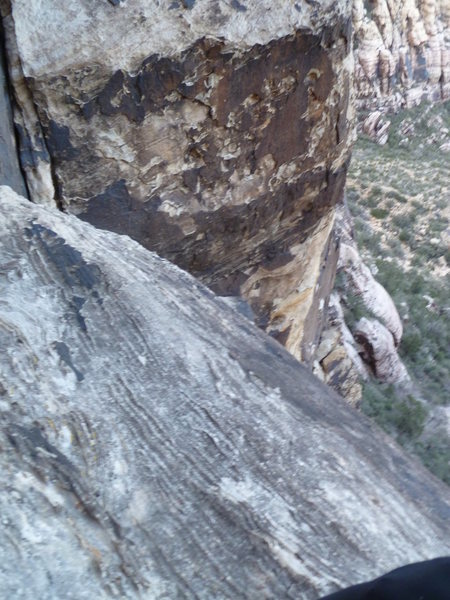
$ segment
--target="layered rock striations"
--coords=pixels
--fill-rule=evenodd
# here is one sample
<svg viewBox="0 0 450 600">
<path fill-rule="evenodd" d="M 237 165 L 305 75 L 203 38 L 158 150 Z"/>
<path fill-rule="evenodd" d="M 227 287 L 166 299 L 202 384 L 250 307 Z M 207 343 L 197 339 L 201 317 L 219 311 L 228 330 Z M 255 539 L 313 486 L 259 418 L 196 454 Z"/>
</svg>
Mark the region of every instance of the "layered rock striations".
<svg viewBox="0 0 450 600">
<path fill-rule="evenodd" d="M 355 75 L 356 93 L 361 107 L 368 109 L 398 109 L 403 106 L 410 107 L 424 100 L 437 101 L 450 97 L 450 0 L 371 0 L 367 2 L 360 0 L 354 0 L 353 17 L 355 36 Z"/>
<path fill-rule="evenodd" d="M 251 305 L 258 324 L 278 338 L 296 356 L 308 362 L 313 356 L 335 270 L 336 245 L 331 235 L 335 204 L 341 201 L 349 152 L 352 115 L 349 97 L 353 64 L 351 41 L 351 1 L 313 3 L 284 1 L 275 5 L 271 0 L 166 2 L 117 2 L 80 0 L 62 4 L 56 0 L 3 0 L 2 6 L 17 107 L 16 122 L 20 131 L 23 168 L 32 199 L 53 198 L 55 205 L 99 227 L 125 234 L 184 268 L 222 295 L 243 295 Z"/>
<path fill-rule="evenodd" d="M 75 217 L 34 205 L 4 187 L 0 188 L 0 436 L 0 503 L 1 507 L 0 588 L 6 598 L 96 598 L 303 598 L 309 600 L 407 563 L 450 553 L 448 488 L 403 454 L 396 444 L 324 386 L 280 346 L 190 276 L 124 236 L 95 229 Z"/>
</svg>

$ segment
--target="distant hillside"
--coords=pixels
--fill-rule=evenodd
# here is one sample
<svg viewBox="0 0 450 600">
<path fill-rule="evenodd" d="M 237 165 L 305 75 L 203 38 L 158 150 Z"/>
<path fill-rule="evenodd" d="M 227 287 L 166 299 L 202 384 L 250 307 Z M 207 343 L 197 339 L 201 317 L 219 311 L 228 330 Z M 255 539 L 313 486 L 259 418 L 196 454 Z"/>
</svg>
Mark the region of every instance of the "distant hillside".
<svg viewBox="0 0 450 600">
<path fill-rule="evenodd" d="M 412 378 L 412 384 L 405 386 L 381 385 L 372 380 L 364 385 L 362 409 L 402 443 L 413 450 L 435 474 L 450 484 L 450 406 L 450 356 L 449 287 L 450 278 L 449 219 L 450 167 L 450 104 L 425 105 L 384 118 L 391 122 L 388 142 L 382 147 L 361 134 L 355 147 L 348 179 L 348 203 L 354 219 L 355 234 L 361 255 L 379 281 L 393 297 L 405 327 L 400 346 L 400 354 Z M 346 320 L 350 328 L 364 315 L 364 308 L 359 298 L 346 296 Z M 346 281 L 338 281 L 342 291 Z"/>
</svg>

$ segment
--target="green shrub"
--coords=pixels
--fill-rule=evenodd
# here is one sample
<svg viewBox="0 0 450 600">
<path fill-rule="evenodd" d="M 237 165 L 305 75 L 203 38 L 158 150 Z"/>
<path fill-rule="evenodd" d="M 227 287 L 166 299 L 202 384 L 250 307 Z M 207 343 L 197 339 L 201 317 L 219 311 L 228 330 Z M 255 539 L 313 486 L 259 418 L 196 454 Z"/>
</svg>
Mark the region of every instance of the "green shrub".
<svg viewBox="0 0 450 600">
<path fill-rule="evenodd" d="M 448 221 L 445 219 L 434 219 L 430 221 L 429 226 L 429 231 L 434 234 L 438 234 L 445 230 L 446 229 L 448 225 Z"/>
<path fill-rule="evenodd" d="M 387 193 L 386 197 L 391 198 L 402 204 L 405 204 L 409 201 L 403 195 L 398 192 L 394 190 L 392 190 Z"/>
<path fill-rule="evenodd" d="M 401 348 L 402 355 L 406 355 L 410 358 L 414 359 L 417 354 L 422 346 L 422 338 L 420 333 L 413 332 L 411 333 L 405 333 L 402 339 L 400 348 Z"/>
<path fill-rule="evenodd" d="M 427 288 L 427 286 L 423 276 L 419 275 L 415 275 L 411 280 L 409 291 L 413 294 L 417 294 L 425 292 Z"/>
<path fill-rule="evenodd" d="M 416 216 L 413 212 L 409 213 L 406 213 L 394 215 L 392 218 L 392 223 L 397 227 L 402 230 L 410 228 L 414 223 Z"/>
<path fill-rule="evenodd" d="M 414 200 L 413 199 L 411 203 L 415 210 L 415 214 L 418 215 L 422 215 L 428 212 L 428 208 L 424 205 L 422 201 Z"/>
<path fill-rule="evenodd" d="M 398 237 L 401 242 L 408 243 L 413 239 L 413 234 L 407 229 L 405 229 L 400 232 Z"/>
<path fill-rule="evenodd" d="M 384 219 L 388 216 L 389 212 L 388 210 L 381 208 L 373 208 L 370 212 L 371 215 L 375 218 L 380 219 Z"/>
<path fill-rule="evenodd" d="M 422 433 L 427 414 L 427 410 L 424 405 L 409 394 L 405 398 L 401 389 L 397 388 L 393 385 L 382 384 L 372 381 L 364 384 L 362 402 L 361 407 L 364 413 L 373 418 L 384 430 L 393 435 L 400 441 L 404 443 L 417 439 Z"/>
<path fill-rule="evenodd" d="M 406 399 L 399 402 L 394 413 L 394 417 L 393 422 L 400 436 L 404 436 L 411 440 L 418 438 L 421 434 L 423 430 L 425 419 L 427 415 L 427 411 L 424 405 L 409 394 Z"/>
</svg>

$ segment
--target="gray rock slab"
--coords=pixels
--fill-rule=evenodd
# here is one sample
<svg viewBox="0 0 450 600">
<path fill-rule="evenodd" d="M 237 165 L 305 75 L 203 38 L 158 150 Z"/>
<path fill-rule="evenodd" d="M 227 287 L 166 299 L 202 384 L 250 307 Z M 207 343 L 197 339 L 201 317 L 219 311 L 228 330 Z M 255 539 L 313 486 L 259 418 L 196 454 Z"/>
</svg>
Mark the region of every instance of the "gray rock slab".
<svg viewBox="0 0 450 600">
<path fill-rule="evenodd" d="M 450 553 L 450 503 L 447 487 L 407 456 L 395 443 L 323 385 L 278 344 L 184 272 L 124 236 L 98 230 L 80 220 L 27 202 L 4 186 L 0 191 L 0 587 L 3 597 L 20 599 L 103 598 L 314 598 L 401 565 Z"/>
</svg>

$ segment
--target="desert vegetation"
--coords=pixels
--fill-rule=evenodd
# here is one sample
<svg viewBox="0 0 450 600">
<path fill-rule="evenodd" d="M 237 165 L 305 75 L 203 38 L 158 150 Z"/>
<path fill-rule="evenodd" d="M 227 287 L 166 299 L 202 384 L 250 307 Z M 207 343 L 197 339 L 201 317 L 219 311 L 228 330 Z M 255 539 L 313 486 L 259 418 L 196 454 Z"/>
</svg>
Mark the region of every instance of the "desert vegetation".
<svg viewBox="0 0 450 600">
<path fill-rule="evenodd" d="M 450 138 L 450 104 L 425 105 L 390 116 L 390 135 L 386 145 L 380 146 L 361 134 L 354 149 L 348 181 L 347 198 L 354 222 L 354 231 L 361 255 L 379 281 L 391 295 L 398 309 L 404 325 L 404 333 L 399 351 L 412 379 L 411 383 L 401 386 L 382 384 L 373 379 L 363 385 L 362 410 L 374 419 L 403 445 L 417 454 L 434 473 L 450 484 L 449 406 L 450 402 L 450 333 L 449 312 L 450 252 L 449 248 Z M 361 300 L 345 293 L 345 282 L 342 276 L 336 282 L 343 292 L 346 321 L 351 329 L 362 316 L 369 316 Z"/>
</svg>

